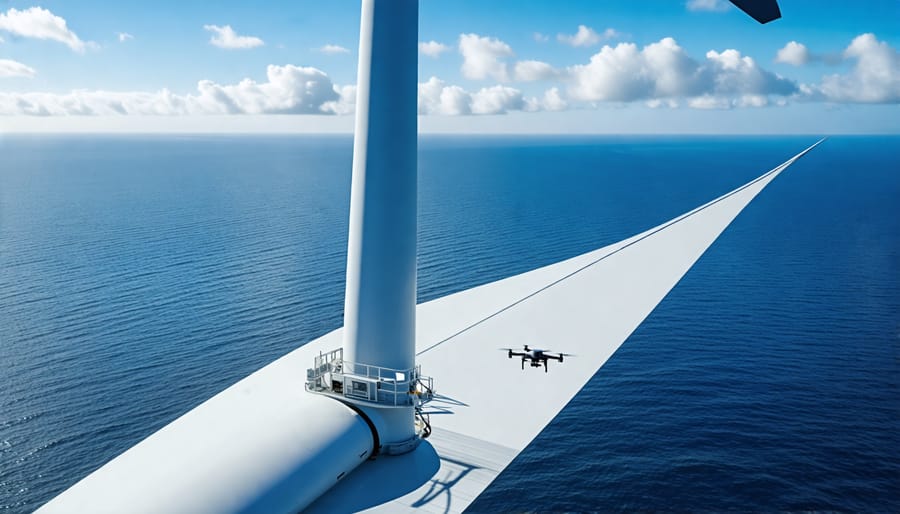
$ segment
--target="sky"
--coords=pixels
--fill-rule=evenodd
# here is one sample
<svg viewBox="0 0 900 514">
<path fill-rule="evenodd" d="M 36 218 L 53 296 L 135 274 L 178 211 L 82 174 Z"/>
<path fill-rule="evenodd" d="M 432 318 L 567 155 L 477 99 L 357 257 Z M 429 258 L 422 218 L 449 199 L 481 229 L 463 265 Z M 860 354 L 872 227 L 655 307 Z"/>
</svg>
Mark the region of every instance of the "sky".
<svg viewBox="0 0 900 514">
<path fill-rule="evenodd" d="M 783 18 L 762 26 L 724 0 L 419 0 L 419 127 L 422 132 L 451 133 L 674 134 L 781 134 L 900 133 L 900 0 L 867 0 L 863 2 L 780 0 Z M 349 132 L 353 131 L 360 0 L 302 0 L 258 2 L 48 0 L 43 2 L 0 0 L 0 132 Z"/>
</svg>

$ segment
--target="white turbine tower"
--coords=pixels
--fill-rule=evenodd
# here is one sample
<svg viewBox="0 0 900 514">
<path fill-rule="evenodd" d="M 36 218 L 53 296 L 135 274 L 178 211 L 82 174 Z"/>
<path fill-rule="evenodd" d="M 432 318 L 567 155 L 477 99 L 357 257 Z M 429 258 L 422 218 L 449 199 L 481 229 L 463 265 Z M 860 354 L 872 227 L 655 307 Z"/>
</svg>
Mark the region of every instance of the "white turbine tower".
<svg viewBox="0 0 900 514">
<path fill-rule="evenodd" d="M 415 368 L 417 131 L 418 0 L 363 0 L 360 33 L 357 95 L 344 318 L 343 356 L 345 361 L 408 373 Z M 414 439 L 413 406 L 398 408 L 365 408 L 375 420 L 382 443 L 400 443 Z M 350 370 L 360 374 L 365 370 L 350 366 Z"/>
</svg>

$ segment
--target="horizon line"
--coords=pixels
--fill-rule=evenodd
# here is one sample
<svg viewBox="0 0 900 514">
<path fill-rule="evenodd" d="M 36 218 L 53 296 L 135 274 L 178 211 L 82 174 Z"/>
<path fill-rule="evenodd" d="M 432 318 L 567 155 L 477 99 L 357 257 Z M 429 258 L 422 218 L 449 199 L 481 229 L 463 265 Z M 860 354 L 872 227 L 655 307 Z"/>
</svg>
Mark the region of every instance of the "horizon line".
<svg viewBox="0 0 900 514">
<path fill-rule="evenodd" d="M 616 132 L 493 132 L 419 131 L 418 136 L 495 136 L 506 137 L 510 136 L 525 137 L 607 137 L 630 136 L 663 137 L 818 137 L 869 137 L 873 136 L 900 137 L 900 132 L 848 132 L 844 133 L 828 132 L 783 132 L 779 133 L 765 132 Z M 90 136 L 94 135 L 111 136 L 188 136 L 192 135 L 201 136 L 332 136 L 336 137 L 353 136 L 353 131 L 198 131 L 118 131 L 114 130 L 80 131 L 6 130 L 0 128 L 0 138 L 7 136 Z"/>
</svg>

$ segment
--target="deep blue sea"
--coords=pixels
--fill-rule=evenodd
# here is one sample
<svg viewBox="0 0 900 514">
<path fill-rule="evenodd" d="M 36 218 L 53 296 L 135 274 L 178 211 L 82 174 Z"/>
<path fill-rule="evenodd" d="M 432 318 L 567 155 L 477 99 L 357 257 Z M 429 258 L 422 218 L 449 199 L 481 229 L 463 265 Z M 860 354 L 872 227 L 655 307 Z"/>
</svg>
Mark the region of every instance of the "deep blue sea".
<svg viewBox="0 0 900 514">
<path fill-rule="evenodd" d="M 350 136 L 0 136 L 0 511 L 30 512 L 113 457 L 237 380 L 341 324 L 352 143 Z M 565 410 L 471 506 L 471 511 L 809 511 L 900 512 L 900 137 L 832 137 L 783 173 L 747 208 Z M 730 190 L 771 169 L 817 140 L 812 137 L 421 137 L 419 155 L 419 301 L 428 300 L 586 252 L 645 230 Z"/>
</svg>

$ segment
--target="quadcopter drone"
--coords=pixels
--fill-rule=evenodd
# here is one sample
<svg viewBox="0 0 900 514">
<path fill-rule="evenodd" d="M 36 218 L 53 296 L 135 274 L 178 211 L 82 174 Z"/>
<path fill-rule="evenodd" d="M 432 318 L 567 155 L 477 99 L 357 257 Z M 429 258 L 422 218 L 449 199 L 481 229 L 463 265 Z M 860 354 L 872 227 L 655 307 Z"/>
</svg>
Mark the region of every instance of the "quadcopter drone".
<svg viewBox="0 0 900 514">
<path fill-rule="evenodd" d="M 522 369 L 524 370 L 526 360 L 530 361 L 530 366 L 534 368 L 544 367 L 545 373 L 548 372 L 548 360 L 553 359 L 563 363 L 564 356 L 572 356 L 573 354 L 553 352 L 548 350 L 536 349 L 531 349 L 526 343 L 522 351 L 516 351 L 511 348 L 500 348 L 508 352 L 508 358 L 515 356 L 521 357 Z"/>
</svg>

